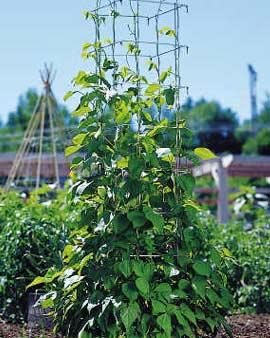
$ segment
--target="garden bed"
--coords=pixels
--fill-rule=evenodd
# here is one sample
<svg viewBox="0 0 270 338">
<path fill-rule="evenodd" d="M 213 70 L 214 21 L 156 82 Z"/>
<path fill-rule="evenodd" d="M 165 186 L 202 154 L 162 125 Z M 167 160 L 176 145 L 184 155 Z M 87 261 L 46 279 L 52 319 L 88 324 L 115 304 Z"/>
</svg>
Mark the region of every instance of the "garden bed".
<svg viewBox="0 0 270 338">
<path fill-rule="evenodd" d="M 237 316 L 232 316 L 229 320 L 232 326 L 234 338 L 270 338 L 270 315 L 235 315 Z M 28 327 L 11 324 L 0 324 L 0 338 L 26 338 L 30 337 L 35 338 L 58 338 L 51 333 L 47 331 L 41 330 L 42 331 L 35 330 L 33 331 L 31 337 L 27 328 Z M 221 333 L 216 338 L 228 338 L 227 334 Z"/>
</svg>

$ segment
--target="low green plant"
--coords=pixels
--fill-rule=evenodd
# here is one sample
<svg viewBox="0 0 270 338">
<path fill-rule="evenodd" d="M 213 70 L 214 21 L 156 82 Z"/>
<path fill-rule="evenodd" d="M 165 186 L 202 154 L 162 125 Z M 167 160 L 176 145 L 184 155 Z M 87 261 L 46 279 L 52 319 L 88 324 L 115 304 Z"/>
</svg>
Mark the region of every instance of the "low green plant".
<svg viewBox="0 0 270 338">
<path fill-rule="evenodd" d="M 27 313 L 28 290 L 26 292 L 26 287 L 35 276 L 45 273 L 50 266 L 55 265 L 60 268 L 61 264 L 60 254 L 67 242 L 67 237 L 69 225 L 69 219 L 68 209 L 64 201 L 63 193 L 59 193 L 55 199 L 49 200 L 45 200 L 45 190 L 36 192 L 27 199 L 22 198 L 21 194 L 14 192 L 1 192 L 0 195 L 0 267 L 0 314 L 3 319 L 14 321 L 24 321 Z M 44 200 L 42 203 L 40 199 Z"/>
<path fill-rule="evenodd" d="M 270 313 L 270 265 L 269 258 L 270 236 L 270 229 L 269 216 L 265 210 L 255 205 L 252 196 L 252 192 L 249 188 L 248 196 L 242 196 L 243 203 L 241 205 L 240 216 L 233 216 L 233 220 L 227 224 L 219 225 L 212 223 L 213 227 L 209 231 L 213 237 L 214 244 L 220 246 L 220 248 L 225 247 L 230 251 L 226 252 L 233 257 L 234 261 L 228 269 L 228 285 L 235 299 L 235 311 L 247 313 Z M 210 224 L 208 219 L 207 223 Z"/>
</svg>

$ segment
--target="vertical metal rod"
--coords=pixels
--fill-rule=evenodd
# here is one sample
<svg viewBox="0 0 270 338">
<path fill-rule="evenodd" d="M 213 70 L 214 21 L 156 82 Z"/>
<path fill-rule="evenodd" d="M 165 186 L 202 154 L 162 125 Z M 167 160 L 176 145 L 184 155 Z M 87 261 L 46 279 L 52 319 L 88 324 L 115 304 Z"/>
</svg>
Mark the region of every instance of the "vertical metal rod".
<svg viewBox="0 0 270 338">
<path fill-rule="evenodd" d="M 179 45 L 179 11 L 178 0 L 175 1 L 174 8 L 174 18 L 175 40 L 175 80 L 176 84 L 175 99 L 175 105 L 176 113 L 175 117 L 176 127 L 176 170 L 175 176 L 180 175 L 181 155 L 181 142 L 180 123 L 181 115 L 180 108 L 181 110 L 180 103 L 180 87 L 181 83 L 180 82 L 179 53 L 179 48 L 177 48 Z M 179 238 L 178 237 L 177 253 L 178 255 L 179 248 L 181 244 L 183 235 L 182 234 L 183 231 L 182 226 L 182 221 L 179 216 L 176 219 L 176 223 L 177 231 Z M 176 204 L 180 203 L 181 196 L 181 192 L 177 187 L 175 192 L 176 198 Z"/>
<path fill-rule="evenodd" d="M 135 11 L 130 0 L 130 7 L 133 14 L 133 26 L 134 32 L 133 30 L 134 41 L 135 47 L 136 47 L 134 56 L 136 71 L 137 76 L 139 77 L 140 75 L 139 51 L 140 47 L 139 41 L 140 37 L 139 24 L 139 15 L 140 9 L 139 0 L 136 0 L 136 13 Z M 137 118 L 138 132 L 137 130 L 138 136 L 138 140 L 139 142 L 141 127 L 141 117 L 139 112 L 138 111 L 136 118 Z M 138 95 L 137 96 L 137 101 L 139 101 L 139 97 L 141 90 L 141 83 L 140 78 L 136 83 Z M 140 148 L 138 144 L 138 151 L 140 154 Z"/>
<path fill-rule="evenodd" d="M 95 28 L 95 47 L 94 47 L 97 60 L 95 66 L 96 70 L 95 72 L 100 74 L 99 64 L 98 57 L 99 59 L 98 52 L 97 44 L 99 41 L 98 37 L 99 35 L 99 19 L 100 19 L 98 15 L 98 10 L 100 3 L 100 1 L 98 0 L 96 0 L 96 6 L 97 10 L 95 12 L 96 17 L 94 18 Z"/>
<path fill-rule="evenodd" d="M 137 49 L 137 51 L 135 51 L 135 57 L 136 69 L 136 73 L 139 77 L 140 73 L 140 64 L 138 52 L 140 48 L 140 44 L 139 43 L 140 39 L 139 20 L 139 15 L 140 7 L 139 0 L 136 0 L 136 14 L 133 10 L 134 16 L 134 33 L 135 45 Z M 137 83 L 138 93 L 139 93 L 141 88 L 140 83 L 140 79 Z"/>
<path fill-rule="evenodd" d="M 140 42 L 139 44 L 140 38 L 140 24 L 139 20 L 140 10 L 140 0 L 137 0 L 136 3 L 137 7 L 136 5 L 136 33 L 135 37 L 136 41 L 136 46 L 138 49 L 139 52 L 140 50 Z M 138 76 L 142 75 L 141 74 L 140 69 L 140 59 L 138 54 L 136 52 L 136 71 Z M 138 113 L 138 136 L 140 139 L 141 130 L 142 126 L 141 113 L 142 112 Z M 140 77 L 138 83 L 137 81 L 138 94 L 140 94 L 141 90 L 141 82 Z M 139 155 L 141 151 L 140 147 L 140 143 L 139 146 Z"/>
<path fill-rule="evenodd" d="M 160 1 L 157 14 L 155 18 L 156 37 L 156 46 L 157 64 L 157 71 L 158 81 L 159 85 L 161 85 L 160 76 L 161 68 L 160 49 L 160 41 L 159 22 L 159 16 L 161 8 L 161 3 Z M 158 109 L 158 116 L 159 122 L 161 119 L 161 107 L 159 104 Z M 161 87 L 159 90 L 159 95 L 161 91 Z"/>
<path fill-rule="evenodd" d="M 99 10 L 97 9 L 95 13 L 96 13 L 97 16 L 95 20 L 96 26 L 96 31 L 95 40 L 98 45 L 95 46 L 95 50 L 97 61 L 97 68 L 99 77 L 100 77 L 102 72 L 101 69 L 101 48 L 102 50 L 101 43 L 101 38 L 100 25 L 100 21 Z M 99 118 L 101 117 L 102 111 L 100 104 L 99 105 L 97 108 Z M 101 3 L 101 0 L 96 0 L 96 8 L 99 8 Z M 100 78 L 99 80 L 99 84 L 103 83 L 102 82 Z"/>
<path fill-rule="evenodd" d="M 96 43 L 100 44 L 101 43 L 100 34 L 100 18 L 98 10 L 96 12 L 97 16 L 96 21 Z M 95 47 L 96 50 L 97 60 L 98 74 L 101 75 L 101 46 L 99 46 L 97 47 L 99 48 Z M 100 6 L 100 0 L 97 0 L 96 3 L 96 7 L 99 8 Z"/>
<path fill-rule="evenodd" d="M 116 38 L 116 11 L 117 7 L 116 6 L 116 2 L 113 2 L 113 8 L 112 6 L 113 14 L 113 19 L 112 26 L 113 34 L 112 51 L 114 67 L 113 72 L 113 88 L 116 89 L 116 80 L 115 76 L 116 70 L 115 65 L 116 61 L 115 56 Z"/>
</svg>

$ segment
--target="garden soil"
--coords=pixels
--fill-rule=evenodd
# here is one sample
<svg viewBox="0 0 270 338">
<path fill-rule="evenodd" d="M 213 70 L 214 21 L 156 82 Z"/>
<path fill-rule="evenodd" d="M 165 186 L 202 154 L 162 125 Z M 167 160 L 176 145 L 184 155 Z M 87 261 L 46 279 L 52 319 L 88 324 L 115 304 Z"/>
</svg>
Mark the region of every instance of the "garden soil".
<svg viewBox="0 0 270 338">
<path fill-rule="evenodd" d="M 47 332 L 43 330 L 36 330 L 29 331 L 26 326 L 22 326 L 13 324 L 10 324 L 0 323 L 0 338 L 58 338 L 53 334 L 49 332 Z"/>
<path fill-rule="evenodd" d="M 236 315 L 229 318 L 229 323 L 231 324 L 234 338 L 270 338 L 270 315 L 265 315 Z M 216 338 L 227 338 L 227 335 L 221 333 Z"/>
<path fill-rule="evenodd" d="M 229 321 L 232 326 L 233 334 L 233 338 L 270 338 L 270 315 L 237 315 L 229 318 Z M 4 324 L 0 324 L 0 338 L 57 338 L 52 333 L 41 331 L 43 332 L 35 331 L 30 334 L 26 327 L 18 326 L 20 325 Z M 216 338 L 228 338 L 227 334 L 220 332 Z"/>
</svg>

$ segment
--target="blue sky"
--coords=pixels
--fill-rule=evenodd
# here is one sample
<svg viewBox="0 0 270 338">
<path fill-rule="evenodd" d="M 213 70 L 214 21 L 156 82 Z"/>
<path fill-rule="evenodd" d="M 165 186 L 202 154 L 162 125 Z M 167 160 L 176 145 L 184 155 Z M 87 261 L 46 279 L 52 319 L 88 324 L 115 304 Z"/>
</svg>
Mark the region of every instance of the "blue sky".
<svg viewBox="0 0 270 338">
<path fill-rule="evenodd" d="M 190 86 L 190 94 L 193 98 L 197 99 L 203 96 L 208 99 L 216 99 L 224 106 L 231 107 L 238 112 L 241 119 L 249 117 L 249 96 L 247 64 L 252 62 L 259 74 L 258 92 L 259 106 L 265 96 L 265 92 L 270 90 L 270 0 L 253 1 L 249 0 L 186 0 L 190 7 L 190 14 L 182 16 L 182 32 L 183 42 L 190 46 L 190 55 L 183 58 L 182 68 L 184 82 Z M 57 76 L 54 85 L 54 91 L 60 102 L 64 94 L 70 87 L 70 80 L 78 70 L 88 68 L 80 59 L 81 44 L 91 39 L 91 32 L 81 13 L 83 9 L 87 9 L 89 4 L 93 0 L 48 0 L 44 1 L 28 0 L 24 1 L 14 0 L 2 2 L 0 10 L 0 119 L 5 120 L 7 113 L 15 109 L 19 95 L 25 92 L 27 88 L 32 87 L 40 89 L 41 85 L 38 73 L 44 62 L 52 62 L 57 70 Z M 72 109 L 73 101 L 68 105 Z"/>
</svg>

